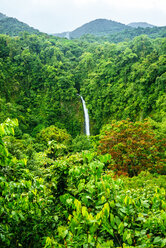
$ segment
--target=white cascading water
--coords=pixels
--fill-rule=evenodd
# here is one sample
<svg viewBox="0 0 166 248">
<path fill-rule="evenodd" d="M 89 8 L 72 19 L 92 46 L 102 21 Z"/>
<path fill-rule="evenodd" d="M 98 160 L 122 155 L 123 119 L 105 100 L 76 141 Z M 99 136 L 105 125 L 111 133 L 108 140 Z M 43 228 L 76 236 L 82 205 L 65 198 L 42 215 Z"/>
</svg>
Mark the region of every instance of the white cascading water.
<svg viewBox="0 0 166 248">
<path fill-rule="evenodd" d="M 80 96 L 82 101 L 84 113 L 85 121 L 85 134 L 88 136 L 90 136 L 90 126 L 89 121 L 88 108 L 87 110 L 85 102 L 82 96 Z"/>
<path fill-rule="evenodd" d="M 70 39 L 70 32 L 66 32 L 65 39 L 66 37 L 69 41 Z"/>
</svg>

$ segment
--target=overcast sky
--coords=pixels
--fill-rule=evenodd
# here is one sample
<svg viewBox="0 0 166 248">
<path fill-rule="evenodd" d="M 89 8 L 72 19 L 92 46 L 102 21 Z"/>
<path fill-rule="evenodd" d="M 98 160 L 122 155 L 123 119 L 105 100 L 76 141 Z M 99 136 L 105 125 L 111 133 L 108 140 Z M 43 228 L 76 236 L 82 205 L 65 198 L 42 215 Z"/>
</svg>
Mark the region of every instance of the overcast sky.
<svg viewBox="0 0 166 248">
<path fill-rule="evenodd" d="M 91 21 L 98 18 L 104 18 L 120 22 L 126 24 L 139 21 L 143 22 L 147 22 L 159 26 L 166 26 L 166 0 L 0 0 L 0 12 L 8 16 L 17 18 L 21 21 L 26 23 L 33 27 L 38 29 L 43 32 L 52 33 L 67 31 L 71 31 L 87 22 Z"/>
</svg>

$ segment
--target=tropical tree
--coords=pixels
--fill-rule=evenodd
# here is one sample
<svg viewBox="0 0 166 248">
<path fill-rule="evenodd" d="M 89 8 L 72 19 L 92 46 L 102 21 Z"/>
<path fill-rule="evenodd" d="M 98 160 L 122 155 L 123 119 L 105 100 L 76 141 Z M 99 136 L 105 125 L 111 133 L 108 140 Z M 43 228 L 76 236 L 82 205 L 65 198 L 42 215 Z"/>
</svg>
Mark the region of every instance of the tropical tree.
<svg viewBox="0 0 166 248">
<path fill-rule="evenodd" d="M 143 170 L 148 170 L 152 172 L 160 172 L 165 173 L 165 165 L 166 159 L 164 153 L 166 145 L 166 139 L 159 140 L 156 138 L 154 132 L 151 128 L 149 122 L 136 122 L 134 123 L 128 120 L 117 121 L 119 122 L 114 121 L 110 124 L 104 126 L 100 134 L 100 144 L 98 147 L 98 152 L 102 154 L 110 153 L 112 157 L 112 161 L 108 167 L 110 169 L 114 170 L 118 174 L 125 174 L 131 176 L 135 176 Z"/>
</svg>

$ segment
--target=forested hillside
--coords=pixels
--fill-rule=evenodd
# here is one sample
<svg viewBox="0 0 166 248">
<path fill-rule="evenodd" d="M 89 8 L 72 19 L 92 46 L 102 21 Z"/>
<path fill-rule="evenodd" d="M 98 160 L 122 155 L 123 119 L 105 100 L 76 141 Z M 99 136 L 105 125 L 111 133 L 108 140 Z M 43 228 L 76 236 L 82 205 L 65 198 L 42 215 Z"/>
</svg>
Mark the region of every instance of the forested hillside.
<svg viewBox="0 0 166 248">
<path fill-rule="evenodd" d="M 33 34 L 38 34 L 40 33 L 39 30 L 35 29 L 24 23 L 16 19 L 17 18 L 8 17 L 5 15 L 1 13 L 0 14 L 0 34 L 4 34 L 12 36 L 16 36 L 19 35 L 20 32 L 27 32 Z"/>
<path fill-rule="evenodd" d="M 89 34 L 96 36 L 101 36 L 109 34 L 113 34 L 128 29 L 126 30 L 132 29 L 132 28 L 126 25 L 115 21 L 104 19 L 100 18 L 102 19 L 97 19 L 84 24 L 81 26 L 70 32 L 69 33 L 69 37 L 73 39 L 75 38 L 79 38 L 84 35 Z M 64 33 L 54 34 L 56 36 L 61 37 L 65 37 L 66 35 L 65 31 Z"/>
<path fill-rule="evenodd" d="M 138 36 L 142 35 L 146 35 L 150 38 L 154 39 L 158 38 L 162 38 L 166 37 L 166 28 L 165 26 L 163 27 L 155 27 L 151 28 L 149 27 L 145 28 L 141 27 L 128 29 L 123 30 L 120 32 L 119 32 L 112 34 L 107 34 L 103 36 L 97 36 L 90 34 L 83 35 L 83 36 L 79 38 L 82 40 L 87 41 L 91 43 L 96 42 L 102 43 L 106 42 L 117 43 L 131 40 Z"/>
<path fill-rule="evenodd" d="M 102 44 L 95 43 L 91 44 L 86 42 L 79 41 L 72 41 L 46 36 L 39 36 L 26 34 L 15 38 L 0 35 L 1 57 L 0 85 L 1 97 L 1 121 L 8 117 L 13 118 L 18 118 L 22 132 L 34 133 L 38 131 L 42 128 L 55 123 L 66 128 L 70 134 L 75 136 L 81 132 L 82 128 L 82 109 L 80 99 L 77 94 L 79 93 L 83 95 L 86 101 L 89 111 L 92 127 L 92 133 L 97 134 L 102 126 L 104 124 L 113 119 L 119 120 L 129 118 L 133 121 L 140 120 L 150 117 L 155 121 L 160 122 L 165 122 L 165 118 L 166 108 L 165 103 L 166 57 L 166 39 L 160 39 L 152 40 L 145 36 L 141 36 L 129 42 L 125 42 L 117 44 L 106 43 Z"/>
<path fill-rule="evenodd" d="M 157 121 L 164 121 L 165 119 L 165 87 L 166 73 L 165 39 L 151 40 L 145 36 L 140 36 L 132 41 L 116 44 L 105 43 L 103 46 L 98 46 L 95 52 L 90 51 L 89 53 L 83 55 L 82 61 L 86 62 L 86 67 L 79 80 L 81 87 L 82 94 L 85 96 L 91 116 L 95 123 L 97 130 L 101 128 L 102 124 L 107 122 L 112 119 L 116 119 L 116 120 L 129 118 L 132 120 L 142 120 L 149 116 Z"/>
<path fill-rule="evenodd" d="M 108 247 L 131 248 L 157 248 L 166 246 L 166 213 L 165 193 L 166 185 L 166 69 L 166 38 L 160 37 L 153 39 L 143 35 L 117 43 L 84 39 L 70 40 L 42 34 L 34 34 L 22 33 L 15 37 L 11 37 L 3 34 L 0 35 L 0 201 L 0 247 L 9 248 L 23 247 L 27 248 L 88 247 L 104 248 Z M 89 112 L 91 133 L 90 137 L 84 136 L 84 114 L 80 94 L 84 98 Z"/>
<path fill-rule="evenodd" d="M 118 43 L 124 41 L 128 41 L 134 38 L 135 37 L 142 35 L 149 35 L 147 36 L 154 39 L 157 38 L 162 37 L 166 37 L 166 26 L 160 27 L 154 26 L 150 24 L 142 22 L 140 22 L 132 23 L 127 25 L 117 22 L 105 19 L 97 19 L 95 20 L 85 24 L 70 32 L 66 32 L 55 34 L 54 35 L 58 37 L 66 37 L 71 39 L 75 39 L 79 38 L 83 40 L 85 40 L 89 42 L 96 42 L 103 43 L 107 41 L 115 43 Z"/>
<path fill-rule="evenodd" d="M 110 20 L 104 19 L 97 19 L 95 20 L 85 24 L 71 32 L 70 33 L 70 37 L 73 38 L 78 38 L 86 34 L 93 34 L 99 36 L 97 35 L 112 34 L 118 32 L 119 32 L 126 29 L 130 29 L 130 27 L 128 27 L 124 24 Z"/>
</svg>

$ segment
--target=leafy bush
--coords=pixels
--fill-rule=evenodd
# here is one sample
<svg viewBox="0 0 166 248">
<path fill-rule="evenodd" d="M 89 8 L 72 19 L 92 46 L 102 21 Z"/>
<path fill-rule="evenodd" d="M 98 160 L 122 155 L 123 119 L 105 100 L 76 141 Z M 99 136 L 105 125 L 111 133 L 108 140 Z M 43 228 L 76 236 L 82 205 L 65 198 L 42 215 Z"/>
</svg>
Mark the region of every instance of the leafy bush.
<svg viewBox="0 0 166 248">
<path fill-rule="evenodd" d="M 26 159 L 19 160 L 11 155 L 6 147 L 6 143 L 1 138 L 7 135 L 14 135 L 14 127 L 18 125 L 17 120 L 11 120 L 7 119 L 4 123 L 0 124 L 0 194 L 0 200 L 1 204 L 0 213 L 0 247 L 8 247 L 12 248 L 19 247 L 41 247 L 42 238 L 47 231 L 49 225 L 54 225 L 51 215 L 55 212 L 53 206 L 52 208 L 53 200 L 49 186 L 46 186 L 43 178 L 36 177 L 27 167 L 27 163 Z"/>
<path fill-rule="evenodd" d="M 166 216 L 164 210 L 166 209 L 165 198 L 165 190 L 154 185 L 146 185 L 136 188 L 129 188 L 125 186 L 126 179 L 114 179 L 111 173 L 103 173 L 104 164 L 96 159 L 88 153 L 84 153 L 83 163 L 70 165 L 65 161 L 62 163 L 56 164 L 48 169 L 54 173 L 54 181 L 57 181 L 59 186 L 64 187 L 60 196 L 61 208 L 62 214 L 58 215 L 59 224 L 54 238 L 50 236 L 45 240 L 45 247 L 50 247 L 56 243 L 55 247 L 124 247 L 152 248 L 165 247 L 166 242 L 165 235 L 166 234 L 165 221 Z M 85 156 L 92 161 L 88 163 L 85 162 Z"/>
<path fill-rule="evenodd" d="M 10 160 L 10 157 L 7 149 L 3 140 L 3 137 L 9 135 L 14 135 L 14 127 L 18 126 L 18 122 L 17 120 L 13 120 L 7 119 L 5 122 L 0 124 L 0 168 L 4 167 Z"/>
<path fill-rule="evenodd" d="M 48 127 L 44 129 L 39 133 L 37 135 L 37 141 L 41 142 L 42 143 L 48 144 L 48 142 L 53 140 L 60 143 L 65 142 L 63 143 L 67 144 L 69 143 L 71 138 L 69 134 L 68 134 L 66 130 L 62 129 L 59 129 L 59 128 L 52 125 L 53 126 Z"/>
<path fill-rule="evenodd" d="M 36 171 L 30 170 L 27 166 L 26 160 L 18 160 L 9 154 L 2 139 L 3 136 L 13 134 L 13 128 L 14 123 L 8 121 L 0 126 L 1 154 L 0 189 L 0 199 L 1 203 L 0 214 L 0 246 L 5 248 L 26 247 L 46 248 L 61 247 L 90 247 L 103 248 L 108 247 L 112 248 L 117 247 L 129 248 L 133 247 L 144 248 L 152 248 L 165 247 L 166 243 L 166 228 L 165 221 L 166 217 L 165 190 L 160 186 L 164 186 L 164 175 L 160 181 L 155 177 L 144 172 L 139 176 L 132 179 L 115 179 L 112 172 L 104 170 L 105 166 L 112 159 L 110 154 L 97 156 L 96 152 L 85 151 L 82 153 L 77 153 L 54 161 L 36 153 L 37 158 L 41 163 Z M 145 178 L 144 183 L 141 184 L 140 179 L 144 176 Z M 44 161 L 49 162 L 49 166 L 44 167 Z M 137 180 L 138 186 L 134 186 Z M 148 183 L 151 179 L 152 183 Z"/>
<path fill-rule="evenodd" d="M 67 154 L 67 153 L 69 149 L 69 145 L 71 141 L 71 137 L 67 132 L 65 129 L 59 129 L 59 128 L 52 125 L 53 126 L 48 127 L 44 129 L 39 133 L 37 134 L 36 141 L 37 142 L 35 146 L 40 152 L 40 150 L 45 150 L 45 152 L 49 158 L 54 158 L 54 159 L 60 156 Z M 38 143 L 40 144 L 37 144 Z"/>
<path fill-rule="evenodd" d="M 144 187 L 150 187 L 157 186 L 166 190 L 166 180 L 165 175 L 153 174 L 152 174 L 147 171 L 143 171 L 137 176 L 135 176 L 131 178 L 127 177 L 123 178 L 123 179 L 125 182 L 125 187 L 128 189 L 133 189 Z"/>
</svg>

